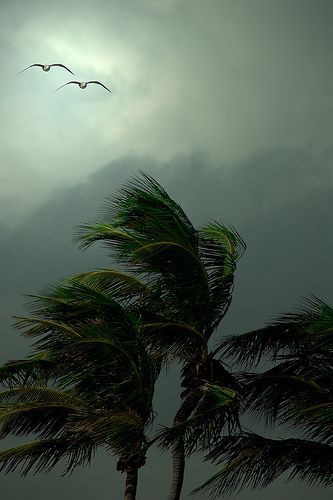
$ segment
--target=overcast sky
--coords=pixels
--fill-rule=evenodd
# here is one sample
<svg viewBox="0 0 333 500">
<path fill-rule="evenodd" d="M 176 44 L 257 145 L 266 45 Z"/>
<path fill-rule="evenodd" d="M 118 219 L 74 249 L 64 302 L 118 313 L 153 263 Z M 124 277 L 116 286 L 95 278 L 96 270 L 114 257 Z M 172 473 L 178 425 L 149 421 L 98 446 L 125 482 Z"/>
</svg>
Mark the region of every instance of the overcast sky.
<svg viewBox="0 0 333 500">
<path fill-rule="evenodd" d="M 103 249 L 81 253 L 70 243 L 75 226 L 94 217 L 104 197 L 118 189 L 123 181 L 141 169 L 153 175 L 182 206 L 196 225 L 213 218 L 235 225 L 249 246 L 238 268 L 233 305 L 219 333 L 238 333 L 258 326 L 297 305 L 301 297 L 312 293 L 332 303 L 332 220 L 333 100 L 332 41 L 333 3 L 329 0 L 168 0 L 32 1 L 0 0 L 1 121 L 0 126 L 0 259 L 3 274 L 0 281 L 1 361 L 25 355 L 26 344 L 11 327 L 11 315 L 23 313 L 23 293 L 40 293 L 62 276 L 109 264 Z M 123 480 L 108 457 L 99 455 L 94 465 L 65 479 L 54 473 L 21 480 L 15 473 L 1 478 L 2 491 L 16 500 L 71 499 L 87 500 L 96 495 L 102 500 L 117 500 L 122 497 Z M 151 500 L 166 498 L 171 469 L 168 455 L 161 458 L 155 450 L 143 469 L 138 499 Z M 284 484 L 281 480 L 264 491 L 239 495 L 239 500 L 291 498 L 329 500 L 329 490 L 313 490 L 296 483 Z M 18 75 L 19 71 L 32 63 L 64 63 L 80 81 L 97 79 L 112 89 L 112 95 L 99 86 L 89 86 L 85 90 L 70 84 L 54 94 L 56 88 L 74 78 L 62 68 L 52 68 L 48 73 L 34 67 Z M 161 423 L 169 424 L 172 417 L 172 381 L 162 379 L 156 400 Z M 209 475 L 196 459 L 188 470 L 184 495 Z"/>
</svg>

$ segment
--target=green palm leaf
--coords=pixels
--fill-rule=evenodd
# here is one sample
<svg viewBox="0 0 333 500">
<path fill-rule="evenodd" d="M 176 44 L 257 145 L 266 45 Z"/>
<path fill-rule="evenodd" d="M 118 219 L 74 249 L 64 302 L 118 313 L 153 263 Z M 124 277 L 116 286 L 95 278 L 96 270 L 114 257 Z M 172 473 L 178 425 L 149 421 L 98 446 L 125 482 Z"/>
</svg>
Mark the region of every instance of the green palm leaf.
<svg viewBox="0 0 333 500">
<path fill-rule="evenodd" d="M 214 221 L 199 229 L 200 255 L 207 272 L 210 291 L 210 299 L 206 309 L 206 335 L 209 337 L 214 329 L 220 322 L 227 310 L 230 304 L 233 284 L 233 277 L 237 262 L 241 256 L 245 249 L 245 244 L 237 232 L 216 221 Z"/>
<path fill-rule="evenodd" d="M 189 417 L 185 420 L 176 424 L 170 428 L 166 428 L 159 434 L 159 438 L 162 448 L 169 449 L 178 438 L 182 437 L 185 446 L 186 452 L 188 456 L 199 449 L 209 449 L 215 441 L 220 439 L 224 432 L 229 431 L 239 426 L 238 415 L 238 404 L 235 391 L 229 388 L 207 383 L 193 391 L 200 394 L 200 398 L 194 408 Z M 189 393 L 187 398 L 192 398 L 193 394 Z"/>
<path fill-rule="evenodd" d="M 141 443 L 145 441 L 144 428 L 142 420 L 135 412 L 130 410 L 125 412 L 114 412 L 103 410 L 96 412 L 83 409 L 78 415 L 74 415 L 70 420 L 71 431 L 87 434 L 97 444 L 104 446 L 108 450 L 115 454 L 120 455 L 129 449 L 129 443 Z"/>
<path fill-rule="evenodd" d="M 39 353 L 24 360 L 14 360 L 6 363 L 0 367 L 0 384 L 6 387 L 10 387 L 14 385 L 25 385 L 27 386 L 36 384 L 41 385 L 46 384 L 47 382 L 54 373 L 55 369 L 54 363 L 50 360 L 49 355 L 46 353 Z"/>
<path fill-rule="evenodd" d="M 237 493 L 244 488 L 252 489 L 265 487 L 284 473 L 289 473 L 289 479 L 297 479 L 305 481 L 308 485 L 317 485 L 326 486 L 333 485 L 333 448 L 325 444 L 299 439 L 276 440 L 268 439 L 258 435 L 249 433 L 237 436 L 227 436 L 221 439 L 220 443 L 208 454 L 207 459 L 212 460 L 219 464 L 224 464 L 223 468 L 202 485 L 194 490 L 193 494 L 204 493 L 207 497 L 214 498 L 227 494 Z"/>
<path fill-rule="evenodd" d="M 51 294 L 47 296 L 31 296 L 28 305 L 31 311 L 35 312 L 36 316 L 42 319 L 46 318 L 50 321 L 66 322 L 66 324 L 75 326 L 76 322 L 80 322 L 85 319 L 93 319 L 97 317 L 112 320 L 112 324 L 119 324 L 127 321 L 129 317 L 128 311 L 106 290 L 97 286 L 97 284 L 85 283 L 81 278 L 71 277 L 53 289 Z M 25 327 L 24 318 L 18 318 L 16 325 L 18 327 Z M 35 335 L 39 335 L 38 329 Z"/>
<path fill-rule="evenodd" d="M 151 297 L 152 291 L 147 284 L 135 276 L 122 272 L 111 269 L 98 269 L 96 270 L 78 275 L 73 278 L 73 282 L 81 282 L 89 287 L 93 287 L 107 292 L 109 296 L 123 304 L 127 305 L 137 301 L 147 300 Z"/>
<path fill-rule="evenodd" d="M 247 409 L 251 410 L 256 417 L 261 418 L 265 417 L 265 423 L 269 425 L 273 425 L 277 422 L 290 423 L 290 417 L 289 408 L 294 405 L 296 400 L 302 395 L 309 400 L 316 398 L 324 394 L 326 396 L 327 390 L 312 379 L 297 375 L 299 374 L 291 375 L 285 374 L 283 370 L 279 370 L 281 364 L 276 367 L 262 374 L 246 374 L 245 389 L 247 396 L 245 405 Z"/>
<path fill-rule="evenodd" d="M 185 323 L 168 321 L 170 320 L 161 321 L 161 317 L 159 322 L 148 323 L 141 326 L 141 330 L 144 336 L 146 344 L 151 352 L 156 356 L 165 358 L 176 357 L 183 359 L 185 359 L 192 356 L 193 350 L 201 346 L 205 341 L 205 337 L 196 329 Z"/>
<path fill-rule="evenodd" d="M 82 406 L 83 401 L 72 394 L 60 391 L 56 389 L 44 387 L 16 387 L 0 393 L 0 426 L 1 438 L 10 434 L 23 435 L 32 432 L 38 433 L 42 436 L 47 437 L 54 437 L 65 425 L 68 417 L 71 413 L 75 413 Z"/>
<path fill-rule="evenodd" d="M 307 437 L 329 444 L 333 444 L 333 396 L 332 391 L 321 390 L 323 391 L 301 392 L 293 397 L 285 406 L 280 420 L 284 422 L 292 423 L 292 425 L 304 431 Z"/>
<path fill-rule="evenodd" d="M 325 353 L 323 346 L 325 332 L 329 330 L 333 323 L 333 309 L 322 301 L 316 298 L 304 299 L 304 306 L 294 313 L 290 313 L 286 314 L 277 320 L 272 322 L 266 327 L 246 333 L 242 335 L 229 337 L 221 342 L 218 349 L 224 357 L 230 357 L 237 363 L 246 367 L 259 363 L 263 356 L 267 355 L 271 355 L 273 360 L 277 360 L 281 356 L 288 355 L 300 358 L 311 352 L 312 356 L 317 355 L 325 359 Z M 324 336 L 318 336 L 320 332 Z"/>
<path fill-rule="evenodd" d="M 50 439 L 37 441 L 0 451 L 0 470 L 6 473 L 18 470 L 22 476 L 26 476 L 29 472 L 36 473 L 44 471 L 49 471 L 61 461 L 67 462 L 63 475 L 69 473 L 76 467 L 79 466 L 89 465 L 92 457 L 95 451 L 95 445 L 85 438 L 76 439 L 72 436 L 66 438 Z"/>
</svg>

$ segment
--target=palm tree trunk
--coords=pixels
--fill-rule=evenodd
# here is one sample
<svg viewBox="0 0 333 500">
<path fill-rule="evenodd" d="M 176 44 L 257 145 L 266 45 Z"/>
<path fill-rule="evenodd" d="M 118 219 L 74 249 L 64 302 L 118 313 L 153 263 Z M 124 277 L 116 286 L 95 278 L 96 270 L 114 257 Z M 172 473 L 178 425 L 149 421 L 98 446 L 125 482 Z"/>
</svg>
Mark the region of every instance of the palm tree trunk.
<svg viewBox="0 0 333 500">
<path fill-rule="evenodd" d="M 137 467 L 132 466 L 127 468 L 126 473 L 126 477 L 125 496 L 125 500 L 135 500 L 136 496 L 137 487 L 138 479 L 138 467 Z"/>
<path fill-rule="evenodd" d="M 185 453 L 183 439 L 181 436 L 172 446 L 173 472 L 172 482 L 169 495 L 167 500 L 179 500 L 183 484 L 185 468 Z"/>
<path fill-rule="evenodd" d="M 173 477 L 168 500 L 179 500 L 183 484 L 185 468 L 185 452 L 183 436 L 180 436 L 174 443 L 172 447 L 173 467 Z M 175 426 L 188 419 L 202 396 L 202 392 L 196 388 L 186 397 L 176 415 L 174 421 Z"/>
</svg>

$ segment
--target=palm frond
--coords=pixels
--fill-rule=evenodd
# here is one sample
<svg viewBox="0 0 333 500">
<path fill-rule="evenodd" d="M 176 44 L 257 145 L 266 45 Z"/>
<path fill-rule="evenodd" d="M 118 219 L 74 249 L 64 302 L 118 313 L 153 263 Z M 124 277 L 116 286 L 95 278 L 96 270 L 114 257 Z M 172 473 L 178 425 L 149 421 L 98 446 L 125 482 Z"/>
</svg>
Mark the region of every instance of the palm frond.
<svg viewBox="0 0 333 500">
<path fill-rule="evenodd" d="M 296 313 L 291 315 L 291 317 L 297 319 L 298 318 L 305 323 L 306 323 L 309 330 L 318 334 L 318 332 L 325 332 L 333 328 L 333 310 L 332 306 L 331 306 L 315 296 L 311 296 L 303 299 L 303 304 Z"/>
<path fill-rule="evenodd" d="M 134 177 L 125 184 L 119 191 L 118 195 L 111 197 L 105 201 L 102 211 L 102 216 L 107 220 L 116 220 L 118 225 L 122 227 L 127 227 L 139 234 L 146 235 L 150 238 L 152 233 L 159 236 L 167 234 L 177 236 L 177 240 L 193 248 L 197 245 L 197 234 L 182 208 L 171 198 L 160 184 L 150 176 L 140 171 L 140 176 Z"/>
<path fill-rule="evenodd" d="M 247 395 L 246 400 L 245 407 L 251 411 L 256 418 L 265 418 L 266 425 L 273 425 L 277 422 L 290 423 L 291 418 L 289 412 L 289 408 L 295 405 L 295 401 L 302 395 L 309 399 L 313 399 L 323 394 L 326 396 L 327 390 L 312 379 L 301 376 L 294 372 L 296 375 L 290 375 L 279 369 L 282 365 L 278 365 L 262 374 L 243 374 L 243 381 Z"/>
<path fill-rule="evenodd" d="M 179 357 L 182 359 L 193 356 L 193 351 L 200 346 L 206 343 L 205 337 L 197 330 L 193 327 L 185 323 L 167 321 L 162 321 L 142 324 L 141 329 L 145 339 L 146 344 L 151 353 L 159 357 Z"/>
<path fill-rule="evenodd" d="M 227 436 L 222 438 L 220 442 L 207 456 L 207 460 L 212 460 L 218 464 L 225 464 L 221 469 L 202 485 L 194 490 L 192 494 L 205 493 L 206 497 L 215 498 L 227 494 L 237 493 L 246 488 L 252 489 L 265 487 L 271 483 L 283 473 L 289 473 L 289 479 L 297 479 L 305 481 L 309 485 L 315 485 L 328 486 L 333 484 L 333 448 L 328 445 L 311 441 L 296 439 L 277 440 L 269 439 L 251 433 L 237 436 Z"/>
<path fill-rule="evenodd" d="M 75 336 L 80 337 L 79 333 L 74 328 L 70 326 L 65 322 L 39 318 L 40 317 L 15 317 L 15 324 L 16 328 L 21 329 L 27 329 L 22 335 L 29 337 L 33 337 L 40 336 L 54 329 L 61 332 L 71 336 Z"/>
<path fill-rule="evenodd" d="M 58 390 L 54 388 L 41 386 L 41 387 L 36 386 L 32 387 L 22 386 L 14 387 L 0 392 L 0 403 L 2 407 L 5 404 L 27 403 L 34 402 L 50 402 L 69 403 L 75 407 L 78 405 L 82 404 L 83 401 L 72 393 Z"/>
<path fill-rule="evenodd" d="M 0 451 L 0 470 L 8 473 L 17 470 L 25 477 L 30 471 L 34 474 L 41 472 L 47 472 L 51 470 L 61 461 L 67 462 L 63 475 L 71 472 L 78 466 L 89 465 L 92 457 L 95 452 L 95 445 L 90 442 L 86 439 L 76 439 L 72 436 L 68 438 L 61 438 L 36 441 Z"/>
<path fill-rule="evenodd" d="M 235 392 L 229 388 L 206 383 L 195 391 L 200 391 L 201 397 L 191 414 L 187 419 L 176 424 L 170 428 L 166 428 L 160 433 L 158 437 L 161 447 L 168 450 L 176 440 L 182 437 L 185 447 L 188 456 L 199 449 L 208 449 L 226 432 L 230 432 L 239 427 L 238 414 L 238 405 Z"/>
<path fill-rule="evenodd" d="M 88 391 L 95 387 L 95 393 L 102 391 L 104 395 L 112 396 L 117 395 L 117 399 L 122 395 L 122 401 L 126 406 L 132 398 L 141 401 L 147 397 L 147 392 L 150 386 L 150 376 L 149 367 L 144 359 L 140 360 L 135 358 L 132 354 L 130 349 L 124 345 L 120 345 L 107 339 L 84 339 L 70 346 L 66 346 L 61 359 L 66 366 L 63 370 L 64 375 L 59 375 L 59 384 L 66 386 L 77 382 L 81 390 L 85 392 L 82 377 L 88 376 L 91 382 L 88 387 Z M 104 382 L 105 386 L 98 389 Z M 110 359 L 108 359 L 108 351 Z"/>
<path fill-rule="evenodd" d="M 13 360 L 6 363 L 0 367 L 0 385 L 7 387 L 11 387 L 17 385 L 24 385 L 28 386 L 32 384 L 42 385 L 47 383 L 54 373 L 55 367 L 53 362 L 48 357 L 47 353 L 40 353 L 25 360 Z"/>
<path fill-rule="evenodd" d="M 34 316 L 43 319 L 66 322 L 65 324 L 74 326 L 77 321 L 81 321 L 85 319 L 93 319 L 97 317 L 106 318 L 114 323 L 124 322 L 128 320 L 129 314 L 127 310 L 111 295 L 107 289 L 101 287 L 94 283 L 87 283 L 75 275 L 53 288 L 52 292 L 47 296 L 31 296 L 28 305 Z"/>
<path fill-rule="evenodd" d="M 208 259 L 206 266 L 213 269 L 218 268 L 220 278 L 225 277 L 234 272 L 236 262 L 240 259 L 246 248 L 245 242 L 234 228 L 228 227 L 218 221 L 213 221 L 199 229 L 200 245 L 201 254 Z M 212 247 L 206 246 L 208 244 L 212 244 Z"/>
<path fill-rule="evenodd" d="M 197 245 L 197 233 L 189 220 L 179 205 L 173 201 L 162 187 L 153 179 L 142 172 L 140 177 L 135 177 L 125 184 L 119 191 L 118 195 L 114 195 L 105 201 L 100 217 L 101 223 L 97 222 L 90 226 L 81 225 L 76 239 L 83 245 L 90 244 L 95 240 L 95 236 L 99 231 L 102 238 L 115 238 L 115 245 L 117 238 L 120 246 L 115 249 L 121 253 L 127 249 L 122 247 L 122 243 L 133 242 L 134 237 L 142 242 L 155 242 L 167 240 L 177 242 L 182 246 L 194 249 Z"/>
<path fill-rule="evenodd" d="M 112 269 L 98 269 L 93 271 L 80 274 L 74 277 L 73 280 L 81 282 L 87 285 L 107 292 L 113 299 L 118 300 L 123 304 L 129 304 L 136 300 L 139 300 L 143 298 L 148 298 L 151 296 L 152 292 L 148 285 L 137 277 L 130 274 Z"/>
<path fill-rule="evenodd" d="M 83 411 L 69 419 L 70 426 L 72 431 L 89 436 L 95 443 L 103 446 L 112 453 L 119 455 L 125 452 L 131 447 L 131 443 L 141 442 L 145 440 L 144 431 L 144 426 L 141 418 L 134 411 L 128 410 L 125 412 L 113 412 L 105 410 L 89 412 L 83 409 Z"/>
<path fill-rule="evenodd" d="M 329 444 L 333 444 L 333 396 L 332 392 L 325 391 L 313 392 L 301 392 L 288 402 L 284 409 L 281 420 L 283 422 L 290 422 L 299 429 L 304 431 L 307 437 Z"/>
<path fill-rule="evenodd" d="M 37 433 L 44 437 L 54 437 L 65 425 L 68 417 L 71 413 L 75 413 L 82 405 L 82 400 L 69 393 L 62 392 L 53 388 L 41 387 L 16 387 L 0 393 L 0 428 L 1 438 L 10 434 L 21 435 L 27 434 L 32 432 Z"/>
<path fill-rule="evenodd" d="M 207 305 L 205 316 L 207 324 L 205 334 L 209 337 L 215 328 L 220 322 L 227 311 L 231 302 L 234 278 L 234 273 L 237 261 L 245 250 L 245 244 L 237 232 L 231 229 L 219 222 L 214 221 L 199 229 L 200 255 L 202 260 L 207 271 L 210 291 L 210 299 Z"/>
<path fill-rule="evenodd" d="M 312 297 L 303 301 L 303 305 L 295 313 L 287 313 L 267 326 L 241 335 L 229 337 L 221 342 L 216 352 L 221 352 L 222 356 L 232 358 L 236 363 L 246 367 L 259 363 L 261 359 L 264 355 L 271 355 L 274 361 L 280 357 L 287 355 L 304 358 L 307 353 L 312 355 L 320 351 L 321 356 L 324 356 L 323 347 L 323 339 L 322 335 L 332 327 L 333 319 L 333 309 L 319 299 Z"/>
</svg>

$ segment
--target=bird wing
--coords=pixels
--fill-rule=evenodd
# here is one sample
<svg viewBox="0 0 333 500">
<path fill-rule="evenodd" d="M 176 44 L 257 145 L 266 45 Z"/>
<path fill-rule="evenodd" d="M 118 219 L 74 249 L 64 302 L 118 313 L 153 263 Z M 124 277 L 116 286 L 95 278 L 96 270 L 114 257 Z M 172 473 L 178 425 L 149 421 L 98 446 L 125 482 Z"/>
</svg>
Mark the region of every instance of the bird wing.
<svg viewBox="0 0 333 500">
<path fill-rule="evenodd" d="M 54 63 L 56 64 L 52 64 L 49 66 L 57 66 L 61 67 L 65 69 L 75 76 L 73 72 L 67 67 L 65 65 L 58 63 Z"/>
<path fill-rule="evenodd" d="M 76 81 L 70 81 L 66 83 L 56 89 L 55 91 L 57 91 L 63 87 L 69 84 L 73 84 L 74 83 L 80 85 L 80 82 Z"/>
<path fill-rule="evenodd" d="M 86 82 L 87 84 L 92 83 L 94 83 L 100 85 L 105 88 L 105 89 L 111 93 L 112 91 L 103 84 L 101 82 L 97 81 L 90 81 Z"/>
<path fill-rule="evenodd" d="M 25 68 L 18 73 L 19 74 L 32 67 L 37 66 L 42 67 L 43 69 L 43 65 L 41 64 L 33 64 Z"/>
</svg>

